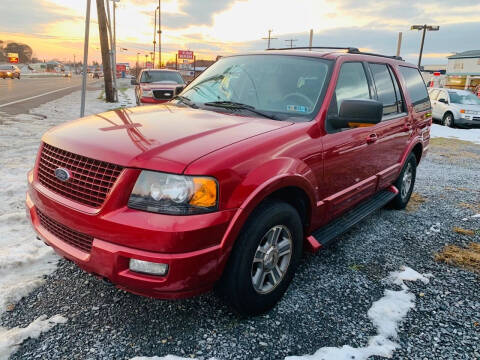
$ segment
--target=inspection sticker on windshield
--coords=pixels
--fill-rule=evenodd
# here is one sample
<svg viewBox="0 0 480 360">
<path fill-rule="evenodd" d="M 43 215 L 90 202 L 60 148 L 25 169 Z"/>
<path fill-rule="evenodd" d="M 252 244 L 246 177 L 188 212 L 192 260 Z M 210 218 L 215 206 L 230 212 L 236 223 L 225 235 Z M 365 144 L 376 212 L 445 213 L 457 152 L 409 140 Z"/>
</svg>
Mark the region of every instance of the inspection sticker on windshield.
<svg viewBox="0 0 480 360">
<path fill-rule="evenodd" d="M 307 113 L 308 111 L 308 107 L 304 106 L 294 105 L 286 105 L 286 107 L 287 111 L 291 111 L 298 112 Z"/>
</svg>

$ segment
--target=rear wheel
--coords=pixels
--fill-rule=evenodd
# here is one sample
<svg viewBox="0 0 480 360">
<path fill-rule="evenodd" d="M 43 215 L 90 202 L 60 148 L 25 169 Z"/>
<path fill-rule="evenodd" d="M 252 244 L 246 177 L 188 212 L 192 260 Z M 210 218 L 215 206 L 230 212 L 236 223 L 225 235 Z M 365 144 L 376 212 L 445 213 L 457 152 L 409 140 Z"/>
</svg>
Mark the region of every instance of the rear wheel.
<svg viewBox="0 0 480 360">
<path fill-rule="evenodd" d="M 236 311 L 243 315 L 254 315 L 262 313 L 273 307 L 280 299 L 288 287 L 293 277 L 302 253 L 303 227 L 299 214 L 291 205 L 278 201 L 268 201 L 257 208 L 245 225 L 233 249 L 228 263 L 218 287 L 219 292 Z"/>
<path fill-rule="evenodd" d="M 443 121 L 443 125 L 446 126 L 453 128 L 454 126 L 454 119 L 452 114 L 450 113 L 448 113 L 444 115 Z"/>
<path fill-rule="evenodd" d="M 412 194 L 416 177 L 416 171 L 417 163 L 415 155 L 412 152 L 408 157 L 400 174 L 400 175 L 394 184 L 399 191 L 398 195 L 392 200 L 392 206 L 396 209 L 404 209 L 408 203 Z"/>
</svg>

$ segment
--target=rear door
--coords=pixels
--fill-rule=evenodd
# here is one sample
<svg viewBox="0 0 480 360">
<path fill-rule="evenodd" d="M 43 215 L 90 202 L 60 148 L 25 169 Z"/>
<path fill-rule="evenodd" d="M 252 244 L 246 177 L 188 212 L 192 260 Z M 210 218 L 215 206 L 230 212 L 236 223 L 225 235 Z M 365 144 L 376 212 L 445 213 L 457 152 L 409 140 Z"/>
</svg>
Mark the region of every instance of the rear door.
<svg viewBox="0 0 480 360">
<path fill-rule="evenodd" d="M 369 63 L 368 68 L 372 77 L 375 88 L 375 98 L 383 104 L 383 114 L 382 121 L 371 129 L 376 134 L 377 140 L 372 146 L 375 156 L 377 174 L 378 180 L 378 189 L 382 189 L 394 182 L 400 169 L 402 156 L 407 146 L 410 135 L 412 131 L 412 125 L 410 121 L 404 105 L 404 98 L 399 86 L 397 77 L 389 64 L 383 63 Z"/>
</svg>

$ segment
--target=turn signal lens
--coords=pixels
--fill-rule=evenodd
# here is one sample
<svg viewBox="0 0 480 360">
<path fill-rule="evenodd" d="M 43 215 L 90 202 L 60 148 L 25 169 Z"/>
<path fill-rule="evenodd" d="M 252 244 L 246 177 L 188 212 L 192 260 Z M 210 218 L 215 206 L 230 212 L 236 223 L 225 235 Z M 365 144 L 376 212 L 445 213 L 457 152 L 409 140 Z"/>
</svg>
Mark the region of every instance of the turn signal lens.
<svg viewBox="0 0 480 360">
<path fill-rule="evenodd" d="M 190 205 L 200 207 L 211 207 L 216 206 L 217 200 L 217 186 L 216 182 L 212 178 L 198 177 L 193 177 L 194 189 L 194 193 L 189 203 Z"/>
<path fill-rule="evenodd" d="M 460 113 L 464 114 L 466 112 L 464 111 L 466 110 L 462 109 L 461 108 Z"/>
</svg>

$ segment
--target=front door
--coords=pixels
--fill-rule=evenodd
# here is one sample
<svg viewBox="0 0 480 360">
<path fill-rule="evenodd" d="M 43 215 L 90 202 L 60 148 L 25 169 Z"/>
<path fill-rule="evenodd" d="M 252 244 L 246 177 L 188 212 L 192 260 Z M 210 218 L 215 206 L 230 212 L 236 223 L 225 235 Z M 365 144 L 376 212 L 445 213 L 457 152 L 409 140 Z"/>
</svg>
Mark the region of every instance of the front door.
<svg viewBox="0 0 480 360">
<path fill-rule="evenodd" d="M 330 103 L 325 126 L 328 133 L 324 138 L 324 165 L 323 186 L 319 190 L 320 197 L 325 202 L 329 212 L 330 218 L 338 215 L 347 210 L 363 199 L 375 193 L 376 185 L 376 174 L 378 170 L 376 155 L 372 148 L 376 141 L 376 135 L 373 127 L 366 127 L 335 129 L 329 125 L 329 118 L 337 116 L 342 101 L 348 99 L 373 99 L 373 89 L 367 78 L 365 65 L 360 62 L 345 62 L 341 66 L 334 94 Z"/>
</svg>

